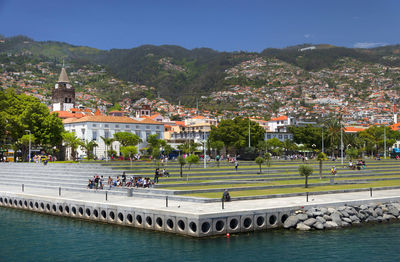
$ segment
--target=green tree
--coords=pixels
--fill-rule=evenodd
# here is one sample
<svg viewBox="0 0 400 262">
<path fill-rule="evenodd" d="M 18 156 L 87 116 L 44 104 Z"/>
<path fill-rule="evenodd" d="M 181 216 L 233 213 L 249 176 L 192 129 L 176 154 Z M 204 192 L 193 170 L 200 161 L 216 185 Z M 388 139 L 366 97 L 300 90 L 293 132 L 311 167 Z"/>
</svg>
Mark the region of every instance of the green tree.
<svg viewBox="0 0 400 262">
<path fill-rule="evenodd" d="M 4 91 L 0 91 L 0 129 L 1 133 L 0 137 L 6 138 L 12 143 L 17 142 L 22 136 L 26 134 L 25 130 L 30 130 L 32 135 L 36 136 L 36 144 L 46 148 L 51 148 L 55 146 L 60 146 L 62 139 L 62 133 L 64 129 L 61 119 L 58 118 L 56 114 L 50 114 L 49 109 L 42 103 L 37 98 L 23 94 L 18 94 L 11 88 Z"/>
<path fill-rule="evenodd" d="M 273 138 L 266 141 L 266 146 L 268 150 L 269 151 L 270 151 L 276 156 L 278 156 L 282 154 L 283 150 L 284 143 L 277 138 Z"/>
<path fill-rule="evenodd" d="M 300 164 L 298 170 L 300 175 L 305 177 L 305 188 L 308 188 L 308 176 L 311 176 L 313 172 L 313 170 L 312 166 L 306 164 L 302 164 L 301 166 Z"/>
<path fill-rule="evenodd" d="M 185 166 L 186 162 L 185 158 L 184 158 L 181 156 L 178 157 L 178 162 L 180 166 L 180 176 L 183 177 L 183 169 L 182 171 L 184 164 Z"/>
<path fill-rule="evenodd" d="M 265 160 L 265 161 L 267 168 L 267 174 L 269 171 L 269 169 L 271 165 L 271 154 L 267 152 L 264 154 Z"/>
<path fill-rule="evenodd" d="M 62 134 L 63 140 L 64 142 L 66 147 L 70 147 L 71 149 L 71 157 L 75 162 L 76 158 L 76 151 L 78 147 L 82 144 L 82 141 L 77 137 L 76 136 L 74 132 L 65 132 Z"/>
<path fill-rule="evenodd" d="M 122 147 L 133 146 L 135 146 L 141 142 L 141 139 L 135 134 L 128 132 L 118 132 L 114 134 L 114 140 L 119 142 L 120 143 Z"/>
<path fill-rule="evenodd" d="M 106 157 L 106 161 L 108 161 L 108 156 L 109 158 L 110 154 L 108 154 L 109 150 L 109 147 L 112 151 L 113 150 L 112 148 L 112 144 L 114 141 L 114 139 L 112 138 L 107 138 L 100 136 L 100 137 L 103 141 L 105 145 L 105 150 L 106 154 L 105 159 Z"/>
<path fill-rule="evenodd" d="M 21 150 L 23 156 L 25 156 L 26 161 L 29 161 L 29 139 L 31 142 L 31 147 L 36 144 L 36 137 L 33 135 L 25 134 L 27 135 L 23 135 L 18 141 L 15 146 L 19 149 Z"/>
<path fill-rule="evenodd" d="M 85 141 L 80 144 L 81 148 L 83 148 L 86 153 L 87 157 L 87 159 L 91 159 L 93 155 L 93 152 L 94 148 L 98 146 L 96 142 L 94 140 L 90 141 L 85 140 Z"/>
<path fill-rule="evenodd" d="M 237 151 L 247 146 L 248 146 L 249 128 L 249 120 L 243 118 L 237 117 L 233 119 L 222 120 L 217 127 L 213 126 L 212 125 L 209 138 L 211 142 L 222 141 L 227 148 L 237 153 Z M 250 139 L 251 145 L 257 145 L 259 141 L 265 140 L 264 139 L 265 130 L 256 122 L 250 121 Z"/>
<path fill-rule="evenodd" d="M 319 171 L 320 179 L 322 179 L 322 175 L 323 161 L 328 159 L 327 158 L 327 157 L 325 153 L 321 152 L 317 155 L 317 159 L 319 162 Z"/>
<path fill-rule="evenodd" d="M 359 153 L 357 149 L 355 148 L 349 148 L 345 150 L 346 156 L 350 156 L 349 157 L 351 160 L 355 158 L 357 158 L 357 157 Z"/>
<path fill-rule="evenodd" d="M 265 159 L 259 156 L 255 159 L 255 162 L 259 165 L 260 173 L 261 175 L 262 172 L 261 167 L 262 165 L 265 161 Z"/>
<path fill-rule="evenodd" d="M 132 160 L 134 156 L 138 153 L 137 147 L 135 146 L 124 146 L 126 147 L 121 147 L 120 150 L 123 156 L 125 157 L 129 157 L 130 161 L 130 165 L 132 166 Z"/>
<path fill-rule="evenodd" d="M 189 165 L 189 171 L 190 169 L 192 164 L 196 164 L 199 163 L 200 159 L 199 160 L 199 156 L 192 154 L 193 155 L 189 155 L 186 159 L 186 161 Z"/>
</svg>

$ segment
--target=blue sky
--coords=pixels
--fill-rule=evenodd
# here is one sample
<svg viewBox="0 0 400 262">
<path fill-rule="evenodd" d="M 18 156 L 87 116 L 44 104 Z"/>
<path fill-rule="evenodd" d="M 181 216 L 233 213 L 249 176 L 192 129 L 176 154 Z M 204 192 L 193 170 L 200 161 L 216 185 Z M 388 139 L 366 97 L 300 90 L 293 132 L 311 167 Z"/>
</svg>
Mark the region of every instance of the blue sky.
<svg viewBox="0 0 400 262">
<path fill-rule="evenodd" d="M 6 36 L 25 35 L 39 41 L 53 40 L 103 49 L 136 47 L 145 44 L 152 44 L 156 45 L 169 44 L 179 45 L 189 49 L 200 47 L 207 47 L 222 51 L 255 51 L 259 52 L 268 47 L 280 48 L 303 43 L 325 43 L 350 47 L 369 47 L 400 43 L 400 1 L 381 0 L 377 1 L 362 0 L 299 0 L 295 1 L 283 0 L 270 1 L 266 0 L 212 0 L 159 0 L 128 1 L 108 0 L 62 0 L 0 0 L 0 33 Z"/>
</svg>

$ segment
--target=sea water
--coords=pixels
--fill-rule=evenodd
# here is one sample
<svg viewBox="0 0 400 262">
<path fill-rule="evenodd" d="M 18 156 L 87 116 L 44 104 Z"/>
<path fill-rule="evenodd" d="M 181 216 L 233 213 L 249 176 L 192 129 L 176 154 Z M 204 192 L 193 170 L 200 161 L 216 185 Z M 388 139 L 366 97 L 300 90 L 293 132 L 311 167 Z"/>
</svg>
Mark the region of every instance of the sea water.
<svg viewBox="0 0 400 262">
<path fill-rule="evenodd" d="M 232 234 L 229 238 L 223 236 L 200 239 L 165 233 L 54 216 L 26 211 L 6 208 L 0 208 L 0 261 L 155 261 L 303 261 L 400 261 L 400 223 L 374 224 L 334 230 L 301 232 L 294 230 L 271 230 L 259 232 Z"/>
</svg>

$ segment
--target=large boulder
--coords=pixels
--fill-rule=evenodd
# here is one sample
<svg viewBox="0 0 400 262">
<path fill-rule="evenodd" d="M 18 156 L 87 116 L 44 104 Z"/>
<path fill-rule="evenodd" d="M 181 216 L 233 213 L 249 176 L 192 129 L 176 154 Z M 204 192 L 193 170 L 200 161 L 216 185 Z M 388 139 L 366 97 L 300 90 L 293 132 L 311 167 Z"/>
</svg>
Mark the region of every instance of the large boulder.
<svg viewBox="0 0 400 262">
<path fill-rule="evenodd" d="M 327 208 L 323 207 L 321 208 L 320 209 L 321 213 L 323 214 L 327 214 Z"/>
<path fill-rule="evenodd" d="M 359 221 L 359 218 L 357 216 L 353 215 L 348 218 L 350 218 L 352 222 L 357 221 Z"/>
<path fill-rule="evenodd" d="M 340 215 L 341 214 L 337 212 L 332 214 L 331 215 L 332 221 L 339 225 L 340 226 L 342 222 L 342 220 Z"/>
<path fill-rule="evenodd" d="M 350 218 L 344 217 L 341 219 L 343 220 L 342 224 L 343 222 L 350 223 L 351 225 L 352 221 Z"/>
<path fill-rule="evenodd" d="M 324 215 L 323 217 L 326 221 L 330 221 L 333 219 L 328 215 Z"/>
<path fill-rule="evenodd" d="M 392 215 L 388 214 L 383 214 L 382 219 L 382 220 L 387 221 L 391 220 L 396 219 L 396 217 Z"/>
<path fill-rule="evenodd" d="M 313 224 L 317 222 L 318 221 L 314 218 L 310 218 L 306 220 L 303 222 L 303 223 L 308 226 L 312 226 Z"/>
<path fill-rule="evenodd" d="M 289 216 L 285 221 L 283 227 L 286 228 L 290 228 L 295 227 L 298 222 L 299 222 L 299 217 L 298 219 L 297 215 L 291 215 L 293 216 Z"/>
<path fill-rule="evenodd" d="M 333 208 L 329 207 L 331 208 L 328 208 L 327 212 L 328 210 L 328 214 L 331 214 L 337 212 L 337 210 Z"/>
<path fill-rule="evenodd" d="M 375 209 L 375 211 L 377 215 L 378 216 L 382 216 L 383 214 L 383 212 L 381 208 L 379 207 Z"/>
<path fill-rule="evenodd" d="M 393 207 L 389 209 L 388 212 L 388 213 L 392 214 L 392 215 L 397 217 L 398 215 L 399 217 L 399 213 L 400 213 L 398 209 L 394 207 Z"/>
<path fill-rule="evenodd" d="M 317 222 L 320 222 L 322 224 L 326 223 L 326 219 L 322 218 L 324 217 L 319 216 L 317 217 L 316 218 Z"/>
<path fill-rule="evenodd" d="M 323 212 L 319 211 L 315 211 L 312 213 L 314 217 L 321 216 L 323 215 Z"/>
<path fill-rule="evenodd" d="M 343 217 L 349 217 L 349 213 L 344 210 L 341 210 L 340 213 L 341 213 Z"/>
<path fill-rule="evenodd" d="M 296 227 L 296 229 L 304 231 L 307 231 L 311 229 L 311 227 L 306 225 L 303 223 L 298 223 Z"/>
<path fill-rule="evenodd" d="M 332 221 L 327 221 L 324 225 L 324 227 L 328 229 L 333 228 L 337 228 L 338 226 L 338 224 Z"/>
<path fill-rule="evenodd" d="M 352 224 L 342 221 L 341 226 L 344 227 L 349 226 Z"/>
<path fill-rule="evenodd" d="M 300 221 L 304 221 L 308 219 L 308 215 L 303 213 L 295 215 L 297 216 L 297 217 Z"/>
<path fill-rule="evenodd" d="M 323 223 L 317 221 L 313 226 L 315 228 L 320 230 L 324 229 L 324 227 Z"/>
</svg>

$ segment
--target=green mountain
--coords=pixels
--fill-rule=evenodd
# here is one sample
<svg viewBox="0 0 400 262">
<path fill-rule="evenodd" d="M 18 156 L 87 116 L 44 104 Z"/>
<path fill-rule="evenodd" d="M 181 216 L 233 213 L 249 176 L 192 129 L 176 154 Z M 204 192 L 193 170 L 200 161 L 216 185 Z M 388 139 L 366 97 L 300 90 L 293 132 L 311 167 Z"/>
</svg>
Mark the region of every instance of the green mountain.
<svg viewBox="0 0 400 262">
<path fill-rule="evenodd" d="M 362 49 L 339 47 L 325 44 L 321 45 L 306 44 L 280 49 L 267 48 L 260 53 L 240 52 L 220 52 L 207 48 L 200 48 L 189 50 L 178 46 L 168 45 L 157 46 L 145 45 L 130 49 L 121 49 L 101 50 L 88 47 L 71 45 L 66 43 L 49 41 L 39 42 L 24 36 L 18 36 L 7 38 L 0 36 L 0 63 L 9 61 L 12 54 L 15 59 L 30 61 L 57 61 L 61 63 L 63 59 L 73 67 L 80 67 L 86 65 L 101 65 L 110 73 L 119 79 L 137 84 L 155 88 L 155 93 L 175 103 L 179 100 L 183 103 L 194 105 L 197 97 L 209 95 L 213 92 L 225 90 L 233 85 L 243 85 L 251 83 L 262 86 L 264 80 L 251 80 L 240 78 L 227 80 L 227 71 L 243 62 L 258 58 L 275 58 L 308 71 L 315 71 L 325 68 L 332 68 L 340 59 L 347 58 L 355 59 L 363 63 L 378 63 L 390 66 L 400 66 L 400 45 L 380 47 L 371 49 Z M 315 46 L 313 50 L 299 51 L 303 48 Z M 111 93 L 115 90 L 105 90 Z"/>
</svg>

